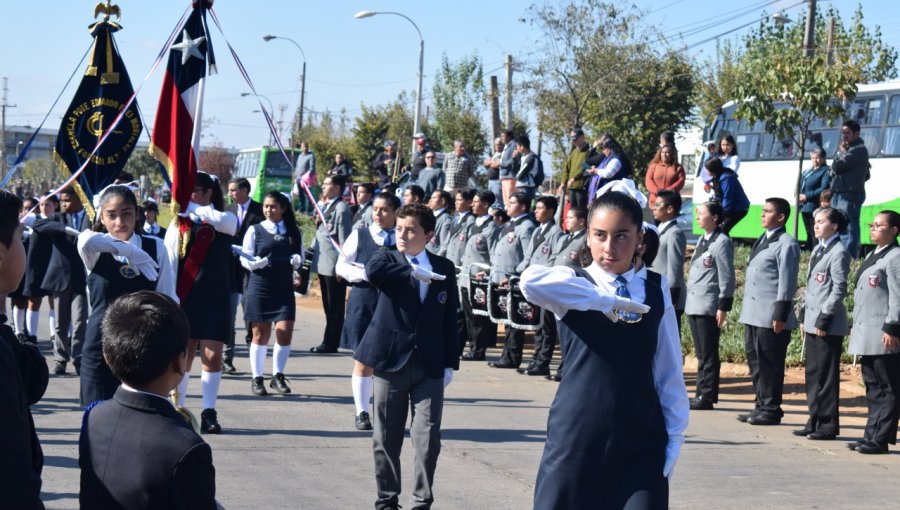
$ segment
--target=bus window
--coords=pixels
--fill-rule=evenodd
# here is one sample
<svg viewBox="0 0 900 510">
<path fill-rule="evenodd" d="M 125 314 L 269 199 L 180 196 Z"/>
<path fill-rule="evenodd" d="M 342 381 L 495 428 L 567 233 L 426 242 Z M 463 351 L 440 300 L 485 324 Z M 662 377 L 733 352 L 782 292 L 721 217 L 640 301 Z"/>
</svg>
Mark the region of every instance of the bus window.
<svg viewBox="0 0 900 510">
<path fill-rule="evenodd" d="M 900 127 L 895 126 L 886 128 L 884 139 L 883 154 L 890 156 L 900 156 Z"/>
<path fill-rule="evenodd" d="M 759 152 L 759 134 L 740 134 L 735 137 L 735 141 L 737 146 L 737 152 L 742 160 L 752 160 L 757 159 Z"/>
<path fill-rule="evenodd" d="M 839 142 L 839 130 L 835 129 L 821 130 L 811 131 L 808 136 L 806 142 L 806 153 L 816 148 L 822 148 L 827 156 L 830 157 L 836 154 Z"/>
<path fill-rule="evenodd" d="M 763 135 L 761 146 L 761 150 L 760 157 L 764 159 L 789 159 L 795 157 L 795 145 L 791 138 L 779 139 L 776 140 L 774 135 L 770 134 Z"/>
<path fill-rule="evenodd" d="M 740 120 L 737 126 L 737 131 L 742 133 L 753 132 L 765 132 L 765 121 L 760 120 L 755 123 L 751 125 L 745 120 Z"/>
<path fill-rule="evenodd" d="M 850 106 L 847 111 L 848 117 L 855 120 L 861 125 L 874 125 L 881 124 L 885 108 L 885 103 L 882 97 L 867 99 L 856 99 Z"/>
<path fill-rule="evenodd" d="M 886 123 L 889 125 L 896 124 L 900 124 L 900 95 L 895 95 L 891 98 L 889 111 L 888 118 Z"/>
<path fill-rule="evenodd" d="M 291 178 L 293 175 L 293 170 L 290 162 L 284 157 L 280 151 L 274 150 L 268 152 L 265 171 L 265 177 L 282 177 Z"/>
<path fill-rule="evenodd" d="M 860 136 L 864 141 L 870 157 L 873 157 L 877 155 L 881 152 L 881 143 L 882 128 L 878 127 L 863 127 L 860 132 Z"/>
</svg>

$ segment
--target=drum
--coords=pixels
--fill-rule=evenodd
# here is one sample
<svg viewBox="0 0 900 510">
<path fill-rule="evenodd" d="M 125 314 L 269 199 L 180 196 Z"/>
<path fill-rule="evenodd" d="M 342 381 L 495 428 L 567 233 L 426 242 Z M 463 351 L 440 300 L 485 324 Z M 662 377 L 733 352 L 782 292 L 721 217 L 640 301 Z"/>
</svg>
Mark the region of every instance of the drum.
<svg viewBox="0 0 900 510">
<path fill-rule="evenodd" d="M 313 249 L 304 250 L 304 255 L 303 260 L 299 269 L 293 271 L 293 280 L 295 293 L 303 295 L 307 295 L 310 287 L 311 268 L 313 260 Z"/>
<path fill-rule="evenodd" d="M 489 316 L 492 322 L 499 324 L 509 325 L 509 314 L 508 310 L 509 286 L 500 286 L 500 284 L 495 282 L 488 283 L 488 306 Z"/>
<path fill-rule="evenodd" d="M 479 280 L 474 276 L 479 272 L 490 273 L 490 266 L 479 263 L 474 263 L 469 266 L 468 273 L 469 286 L 466 290 L 468 293 L 469 302 L 471 306 L 473 315 L 482 316 L 490 316 L 488 303 L 489 283 L 489 276 Z"/>
<path fill-rule="evenodd" d="M 538 331 L 542 326 L 542 319 L 543 315 L 540 307 L 528 303 L 522 293 L 519 283 L 519 277 L 514 276 L 509 278 L 508 312 L 509 324 L 511 328 L 528 331 Z"/>
</svg>

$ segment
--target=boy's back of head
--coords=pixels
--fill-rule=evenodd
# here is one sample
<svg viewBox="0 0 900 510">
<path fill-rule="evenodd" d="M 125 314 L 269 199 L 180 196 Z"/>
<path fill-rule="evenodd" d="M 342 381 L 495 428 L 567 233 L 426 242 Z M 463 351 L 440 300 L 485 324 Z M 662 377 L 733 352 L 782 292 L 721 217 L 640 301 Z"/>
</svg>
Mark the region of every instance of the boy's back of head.
<svg viewBox="0 0 900 510">
<path fill-rule="evenodd" d="M 140 291 L 122 296 L 108 307 L 102 325 L 103 355 L 113 374 L 122 381 L 132 387 L 144 385 L 169 374 L 173 361 L 184 355 L 189 337 L 189 323 L 183 310 L 168 296 L 154 291 Z"/>
</svg>

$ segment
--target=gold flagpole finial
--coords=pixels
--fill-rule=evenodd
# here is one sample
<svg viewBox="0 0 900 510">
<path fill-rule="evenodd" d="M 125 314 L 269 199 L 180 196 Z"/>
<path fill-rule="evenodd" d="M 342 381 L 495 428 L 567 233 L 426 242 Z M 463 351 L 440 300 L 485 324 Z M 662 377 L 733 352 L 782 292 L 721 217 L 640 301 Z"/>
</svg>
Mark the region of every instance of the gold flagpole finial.
<svg viewBox="0 0 900 510">
<path fill-rule="evenodd" d="M 101 1 L 95 6 L 94 13 L 94 17 L 97 18 L 102 12 L 104 15 L 103 21 L 108 21 L 112 15 L 115 15 L 117 19 L 121 19 L 121 13 L 120 9 L 118 5 L 112 5 L 110 0 L 106 0 L 105 4 Z"/>
</svg>

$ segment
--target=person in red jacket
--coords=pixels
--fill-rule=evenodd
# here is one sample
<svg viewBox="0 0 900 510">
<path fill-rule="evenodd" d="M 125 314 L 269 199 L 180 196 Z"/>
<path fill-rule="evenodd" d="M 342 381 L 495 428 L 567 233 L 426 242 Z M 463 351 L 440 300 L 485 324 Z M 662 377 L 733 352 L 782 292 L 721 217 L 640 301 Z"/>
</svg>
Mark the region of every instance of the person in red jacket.
<svg viewBox="0 0 900 510">
<path fill-rule="evenodd" d="M 662 190 L 671 190 L 676 192 L 680 192 L 684 185 L 686 176 L 684 168 L 677 161 L 677 151 L 674 145 L 668 144 L 661 147 L 654 159 L 649 166 L 646 175 L 645 183 L 650 195 L 648 203 L 652 204 L 655 203 L 657 193 Z"/>
</svg>

